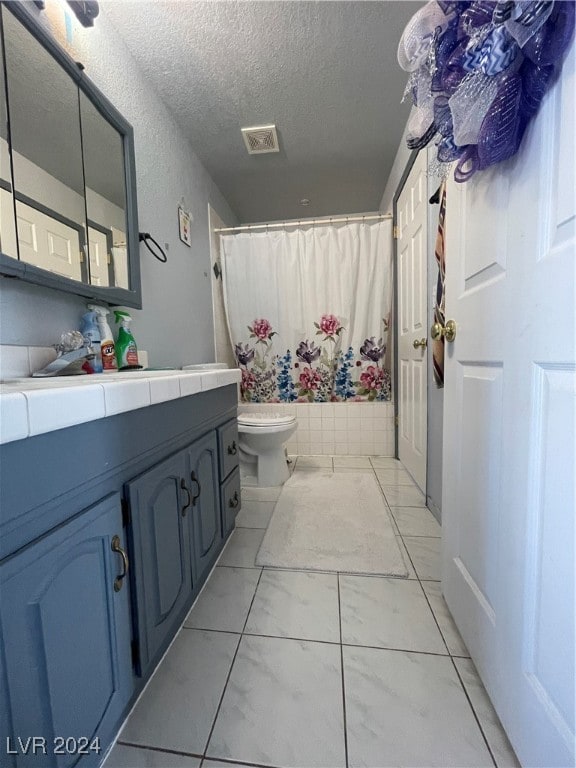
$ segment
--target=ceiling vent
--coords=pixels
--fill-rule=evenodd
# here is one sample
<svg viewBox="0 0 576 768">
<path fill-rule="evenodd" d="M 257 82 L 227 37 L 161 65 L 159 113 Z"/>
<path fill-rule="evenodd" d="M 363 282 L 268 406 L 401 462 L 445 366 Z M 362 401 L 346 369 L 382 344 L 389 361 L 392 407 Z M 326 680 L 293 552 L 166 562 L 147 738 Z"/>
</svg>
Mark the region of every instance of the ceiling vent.
<svg viewBox="0 0 576 768">
<path fill-rule="evenodd" d="M 278 136 L 275 125 L 268 125 L 241 129 L 244 141 L 249 154 L 262 154 L 266 153 L 279 152 Z"/>
</svg>

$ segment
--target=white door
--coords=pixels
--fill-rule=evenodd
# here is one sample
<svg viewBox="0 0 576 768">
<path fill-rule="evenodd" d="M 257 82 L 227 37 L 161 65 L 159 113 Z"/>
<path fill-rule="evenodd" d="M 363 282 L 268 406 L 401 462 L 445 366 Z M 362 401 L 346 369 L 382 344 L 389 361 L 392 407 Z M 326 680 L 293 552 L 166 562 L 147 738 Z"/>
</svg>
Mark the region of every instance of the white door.
<svg viewBox="0 0 576 768">
<path fill-rule="evenodd" d="M 88 240 L 89 252 L 90 274 L 90 284 L 100 286 L 109 286 L 108 260 L 108 244 L 106 234 L 92 227 L 88 227 Z"/>
<path fill-rule="evenodd" d="M 32 264 L 68 278 L 81 281 L 81 261 L 84 257 L 80 249 L 79 234 L 77 230 L 17 200 L 16 207 L 18 241 L 20 260 Z"/>
<path fill-rule="evenodd" d="M 426 288 L 427 272 L 427 155 L 425 150 L 418 154 L 397 202 L 397 215 L 398 237 L 397 245 L 398 305 L 398 336 L 399 420 L 399 458 L 424 493 L 426 492 L 427 426 L 427 292 Z"/>
<path fill-rule="evenodd" d="M 574 94 L 576 90 L 573 55 L 566 62 L 562 78 L 549 95 L 518 156 L 500 170 L 488 171 L 464 185 L 448 183 L 446 231 L 446 317 L 457 323 L 456 339 L 446 345 L 443 478 L 443 588 L 445 597 L 523 766 L 574 766 L 575 692 L 574 493 L 576 381 L 575 346 L 575 279 Z"/>
</svg>

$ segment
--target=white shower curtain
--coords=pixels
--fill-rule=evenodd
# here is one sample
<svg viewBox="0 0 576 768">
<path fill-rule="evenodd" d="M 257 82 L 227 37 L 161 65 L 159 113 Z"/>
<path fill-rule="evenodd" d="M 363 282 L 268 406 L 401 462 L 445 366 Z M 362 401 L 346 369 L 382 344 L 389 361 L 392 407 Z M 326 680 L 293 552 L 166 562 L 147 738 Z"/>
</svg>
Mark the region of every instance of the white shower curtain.
<svg viewBox="0 0 576 768">
<path fill-rule="evenodd" d="M 339 226 L 329 225 L 287 230 L 277 229 L 259 233 L 251 232 L 220 236 L 225 303 L 231 339 L 242 374 L 242 399 L 253 402 L 317 402 L 353 400 L 390 400 L 390 376 L 387 364 L 387 345 L 391 306 L 391 258 L 392 244 L 391 221 L 382 220 L 375 223 L 361 222 Z"/>
</svg>

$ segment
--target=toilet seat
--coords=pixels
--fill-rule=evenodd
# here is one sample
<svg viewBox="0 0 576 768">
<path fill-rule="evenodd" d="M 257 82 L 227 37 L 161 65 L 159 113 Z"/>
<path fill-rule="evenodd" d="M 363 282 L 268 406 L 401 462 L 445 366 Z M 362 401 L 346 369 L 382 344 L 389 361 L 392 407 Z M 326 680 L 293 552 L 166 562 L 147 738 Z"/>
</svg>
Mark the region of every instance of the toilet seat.
<svg viewBox="0 0 576 768">
<path fill-rule="evenodd" d="M 260 413 L 242 413 L 238 415 L 238 425 L 260 428 L 289 425 L 296 422 L 296 417 L 292 415 L 288 415 L 284 416 L 280 413 L 268 412 Z"/>
</svg>

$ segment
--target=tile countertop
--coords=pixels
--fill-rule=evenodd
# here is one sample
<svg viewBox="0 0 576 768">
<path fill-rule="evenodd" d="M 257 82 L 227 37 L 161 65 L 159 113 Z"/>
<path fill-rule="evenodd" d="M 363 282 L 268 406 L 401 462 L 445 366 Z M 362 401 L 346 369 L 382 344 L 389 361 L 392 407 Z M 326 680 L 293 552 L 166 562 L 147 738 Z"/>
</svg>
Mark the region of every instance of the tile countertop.
<svg viewBox="0 0 576 768">
<path fill-rule="evenodd" d="M 240 371 L 235 369 L 210 371 L 182 371 L 178 370 L 125 372 L 66 377 L 34 378 L 7 380 L 0 384 L 0 444 L 64 428 L 190 395 L 203 391 L 238 383 L 240 379 Z"/>
</svg>

